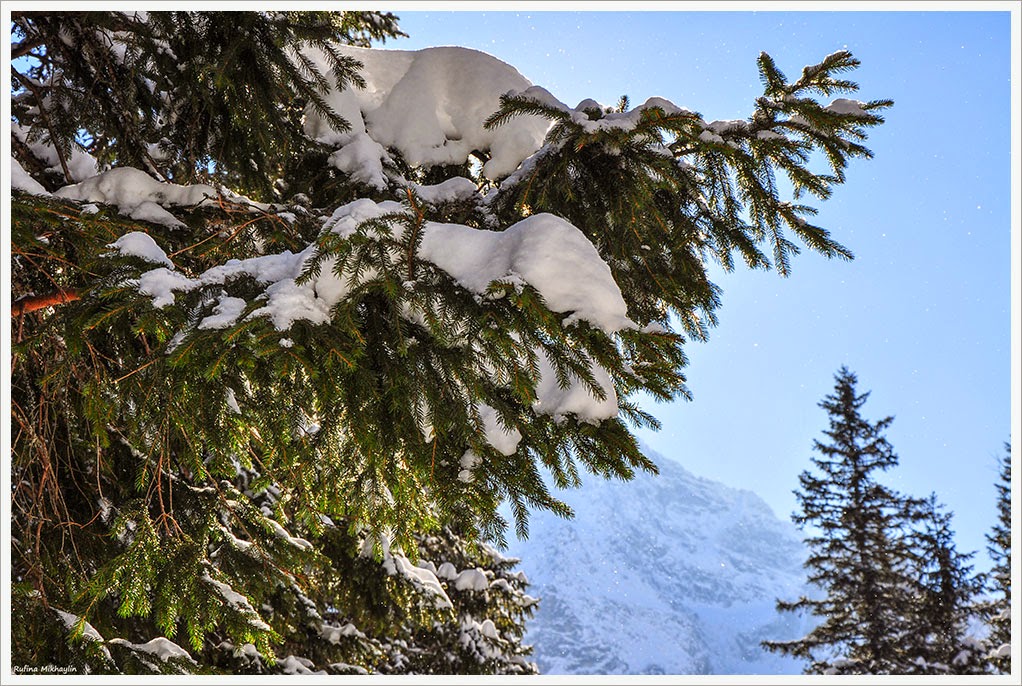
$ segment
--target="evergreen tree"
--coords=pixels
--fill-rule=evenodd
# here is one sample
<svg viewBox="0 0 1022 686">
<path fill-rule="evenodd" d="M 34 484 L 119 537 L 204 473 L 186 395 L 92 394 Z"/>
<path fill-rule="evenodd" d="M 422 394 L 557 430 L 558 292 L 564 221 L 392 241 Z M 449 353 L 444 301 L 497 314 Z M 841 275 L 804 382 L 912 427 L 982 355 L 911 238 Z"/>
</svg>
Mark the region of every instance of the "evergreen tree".
<svg viewBox="0 0 1022 686">
<path fill-rule="evenodd" d="M 924 673 L 980 674 L 986 671 L 981 641 L 971 635 L 969 623 L 975 613 L 975 601 L 982 588 L 982 580 L 972 573 L 972 565 L 968 563 L 974 553 L 964 554 L 957 551 L 951 526 L 951 514 L 942 510 L 934 493 L 929 498 L 919 502 L 918 527 L 909 540 L 914 549 L 918 579 L 919 596 L 913 605 L 911 617 L 915 625 L 907 635 L 911 642 L 908 651 L 913 658 L 912 671 Z"/>
<path fill-rule="evenodd" d="M 767 649 L 807 660 L 806 674 L 880 674 L 903 673 L 910 670 L 916 582 L 913 561 L 914 551 L 907 538 L 919 504 L 878 482 L 878 474 L 896 466 L 898 458 L 883 434 L 894 419 L 890 416 L 872 423 L 860 413 L 870 393 L 856 393 L 857 376 L 843 366 L 836 376 L 835 390 L 819 404 L 829 414 L 828 442 L 814 441 L 816 472 L 806 471 L 800 475 L 800 490 L 795 492 L 801 509 L 792 518 L 805 532 L 810 555 L 805 563 L 809 583 L 821 590 L 822 597 L 804 596 L 795 601 L 778 601 L 779 611 L 805 611 L 822 621 L 803 638 L 790 641 L 763 642 Z"/>
<path fill-rule="evenodd" d="M 1006 441 L 999 475 L 1000 481 L 996 484 L 998 519 L 987 539 L 988 543 L 987 549 L 994 564 L 988 576 L 990 586 L 988 590 L 996 597 L 983 608 L 990 627 L 989 645 L 991 649 L 991 659 L 996 670 L 1001 673 L 1011 673 L 1011 657 L 1010 653 L 1011 639 L 1011 446 Z"/>
<path fill-rule="evenodd" d="M 16 67 L 12 91 L 12 518 L 13 664 L 58 664 L 93 672 L 532 672 L 521 629 L 532 608 L 523 578 L 481 541 L 503 542 L 507 526 L 498 505 L 508 503 L 518 535 L 526 535 L 529 507 L 571 513 L 542 480 L 546 470 L 559 488 L 578 485 L 580 469 L 621 479 L 655 467 L 640 451 L 630 427 L 657 423 L 633 402 L 639 391 L 663 400 L 686 395 L 682 331 L 705 338 L 719 302 L 705 264 L 771 266 L 787 275 L 796 245 L 785 232 L 827 255 L 851 255 L 806 219 L 815 209 L 782 199 L 773 175 L 786 173 L 800 196 L 829 197 L 851 158 L 870 156 L 862 141 L 890 101 L 816 100 L 858 88 L 841 75 L 859 64 L 845 51 L 834 53 L 790 83 L 765 54 L 759 60 L 765 91 L 747 122 L 711 122 L 658 98 L 636 108 L 567 107 L 488 56 L 449 49 L 395 57 L 349 47 L 398 33 L 393 16 L 377 13 L 171 13 L 20 13 L 13 16 L 12 51 L 30 65 Z M 811 169 L 813 151 L 822 151 L 830 169 Z M 386 81 L 416 63 L 408 83 Z"/>
</svg>

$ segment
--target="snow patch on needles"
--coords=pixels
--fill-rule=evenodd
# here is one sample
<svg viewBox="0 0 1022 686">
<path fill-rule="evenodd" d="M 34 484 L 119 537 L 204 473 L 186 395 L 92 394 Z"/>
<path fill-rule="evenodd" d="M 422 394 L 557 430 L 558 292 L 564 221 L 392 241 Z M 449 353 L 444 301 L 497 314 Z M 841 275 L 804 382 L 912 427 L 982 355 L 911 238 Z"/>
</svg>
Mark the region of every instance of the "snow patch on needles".
<svg viewBox="0 0 1022 686">
<path fill-rule="evenodd" d="M 580 418 L 594 422 L 615 417 L 618 411 L 617 397 L 613 381 L 607 371 L 594 363 L 590 367 L 598 386 L 603 390 L 605 396 L 603 400 L 595 398 L 587 387 L 579 383 L 573 383 L 566 388 L 560 387 L 555 370 L 545 353 L 539 354 L 539 366 L 541 377 L 536 389 L 537 399 L 532 408 L 537 412 L 553 416 L 557 419 L 569 414 L 574 414 Z"/>
<path fill-rule="evenodd" d="M 125 234 L 106 247 L 119 251 L 120 255 L 137 257 L 154 264 L 163 264 L 172 269 L 174 265 L 166 254 L 157 244 L 151 236 L 143 232 L 136 231 Z"/>
<path fill-rule="evenodd" d="M 231 586 L 225 583 L 214 580 L 206 572 L 201 579 L 215 590 L 229 607 L 248 617 L 248 623 L 256 629 L 264 631 L 270 631 L 270 627 L 263 621 L 245 596 L 233 590 Z"/>
<path fill-rule="evenodd" d="M 183 658 L 194 664 L 195 662 L 189 653 L 184 649 L 175 643 L 166 638 L 161 636 L 153 639 L 143 644 L 136 644 L 120 638 L 111 639 L 110 643 L 115 644 L 122 645 L 134 651 L 150 654 L 158 657 L 161 661 L 165 662 L 173 658 Z"/>
<path fill-rule="evenodd" d="M 865 115 L 864 107 L 865 103 L 855 100 L 844 98 L 837 98 L 830 103 L 825 109 L 836 114 L 848 114 L 860 116 Z"/>
<path fill-rule="evenodd" d="M 431 571 L 423 567 L 414 565 L 404 554 L 396 550 L 392 552 L 390 548 L 390 540 L 386 534 L 378 538 L 383 555 L 382 566 L 388 575 L 404 577 L 414 585 L 432 595 L 434 606 L 439 609 L 453 608 L 451 601 L 436 575 Z M 364 543 L 360 556 L 368 556 L 373 547 L 373 539 L 369 538 Z"/>
<path fill-rule="evenodd" d="M 571 115 L 572 121 L 581 126 L 586 133 L 594 133 L 599 131 L 616 130 L 630 131 L 639 124 L 645 111 L 656 107 L 668 116 L 680 114 L 695 116 L 691 112 L 662 97 L 650 97 L 643 104 L 624 112 L 608 111 L 607 107 L 591 99 L 585 99 L 572 109 L 541 86 L 532 86 L 524 90 L 513 94 L 532 100 L 542 105 L 560 110 Z M 589 113 L 595 110 L 599 111 L 598 118 L 593 118 Z"/>
<path fill-rule="evenodd" d="M 488 443 L 503 455 L 509 456 L 514 454 L 523 435 L 515 428 L 507 429 L 500 421 L 495 409 L 482 403 L 479 407 L 479 413 L 483 423 L 484 433 Z"/>
<path fill-rule="evenodd" d="M 20 190 L 35 195 L 45 196 L 50 195 L 48 191 L 27 173 L 20 164 L 18 160 L 11 156 L 11 188 L 15 190 Z"/>
<path fill-rule="evenodd" d="M 87 622 L 82 623 L 82 619 L 79 616 L 54 608 L 60 618 L 69 632 L 74 632 L 81 622 L 83 627 L 82 638 L 89 641 L 103 643 L 103 638 L 91 623 Z M 107 651 L 107 657 L 111 657 Z"/>
<path fill-rule="evenodd" d="M 479 568 L 467 569 L 460 572 L 454 581 L 454 585 L 457 590 L 462 591 L 468 590 L 475 591 L 486 591 L 489 587 L 489 582 L 483 570 Z"/>
<path fill-rule="evenodd" d="M 216 198 L 223 196 L 232 202 L 241 203 L 264 209 L 269 206 L 226 191 L 219 191 L 211 186 L 203 184 L 180 185 L 158 181 L 139 169 L 123 167 L 92 176 L 79 183 L 60 188 L 53 194 L 57 197 L 81 202 L 102 203 L 117 206 L 121 214 L 142 221 L 147 221 L 175 228 L 183 226 L 182 222 L 166 211 L 165 206 L 195 206 L 214 203 Z"/>
</svg>

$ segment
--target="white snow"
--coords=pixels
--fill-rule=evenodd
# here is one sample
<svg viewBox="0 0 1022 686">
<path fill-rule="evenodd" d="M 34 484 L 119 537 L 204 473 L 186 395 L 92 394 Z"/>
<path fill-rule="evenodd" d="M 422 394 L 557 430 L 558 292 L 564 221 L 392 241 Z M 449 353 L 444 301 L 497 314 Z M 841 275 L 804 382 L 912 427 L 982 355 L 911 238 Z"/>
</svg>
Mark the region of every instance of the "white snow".
<svg viewBox="0 0 1022 686">
<path fill-rule="evenodd" d="M 404 554 L 396 550 L 391 552 L 389 536 L 384 535 L 379 538 L 383 554 L 382 566 L 389 575 L 399 575 L 410 581 L 413 585 L 428 592 L 432 597 L 434 606 L 440 609 L 454 607 L 439 580 L 438 576 L 428 569 L 412 564 Z M 367 556 L 371 553 L 373 546 L 373 538 L 365 541 L 360 555 Z"/>
<path fill-rule="evenodd" d="M 693 476 L 672 460 L 644 450 L 662 470 L 659 476 L 640 473 L 629 483 L 586 475 L 581 489 L 557 493 L 576 514 L 569 522 L 548 511 L 531 515 L 529 539 L 511 541 L 508 553 L 518 557 L 531 583 L 529 593 L 540 598 L 537 614 L 528 624 L 524 641 L 535 645 L 535 657 L 543 674 L 644 674 L 793 674 L 802 668 L 795 659 L 759 650 L 760 639 L 785 640 L 805 635 L 813 620 L 776 612 L 776 598 L 797 598 L 804 590 L 804 549 L 798 530 L 788 521 L 779 520 L 756 495 Z"/>
<path fill-rule="evenodd" d="M 117 250 L 122 255 L 134 256 L 155 264 L 164 264 L 171 268 L 175 267 L 170 259 L 149 234 L 142 232 L 135 231 L 123 235 L 107 247 Z"/>
<path fill-rule="evenodd" d="M 162 206 L 192 206 L 201 204 L 209 198 L 217 198 L 218 192 L 213 187 L 203 184 L 185 186 L 157 181 L 143 171 L 128 167 L 111 170 L 87 179 L 81 182 L 58 189 L 54 194 L 59 197 L 86 202 L 97 202 L 119 206 L 121 210 L 137 208 L 147 201 Z"/>
<path fill-rule="evenodd" d="M 63 175 L 63 169 L 56 151 L 54 147 L 43 140 L 36 140 L 30 141 L 28 137 L 28 129 L 15 122 L 11 122 L 11 133 L 27 146 L 36 157 L 49 166 L 49 168 Z M 70 156 L 65 160 L 73 182 L 84 180 L 98 173 L 98 163 L 96 159 L 82 149 L 72 146 Z M 14 175 L 12 163 L 12 177 Z"/>
<path fill-rule="evenodd" d="M 447 202 L 464 201 L 476 197 L 478 189 L 474 181 L 464 177 L 455 177 L 435 185 L 428 185 L 410 184 L 417 196 L 427 203 L 435 205 Z"/>
<path fill-rule="evenodd" d="M 198 329 L 217 329 L 229 327 L 236 321 L 243 311 L 247 303 L 243 298 L 225 296 L 221 296 L 212 314 L 202 319 L 197 326 Z"/>
<path fill-rule="evenodd" d="M 136 644 L 120 638 L 111 639 L 110 644 L 116 644 L 123 645 L 133 650 L 153 655 L 165 662 L 170 659 L 175 658 L 183 658 L 194 663 L 193 659 L 187 651 L 175 643 L 166 638 L 161 636 L 153 639 L 143 644 Z"/>
<path fill-rule="evenodd" d="M 186 225 L 179 220 L 172 214 L 156 203 L 146 200 L 135 206 L 125 206 L 120 209 L 120 213 L 134 219 L 159 224 L 173 228 L 182 228 Z"/>
<path fill-rule="evenodd" d="M 570 108 L 541 86 L 533 86 L 515 94 L 569 114 L 573 122 L 579 125 L 587 133 L 610 130 L 618 130 L 631 131 L 639 124 L 645 111 L 654 108 L 659 108 L 668 116 L 680 114 L 695 116 L 691 112 L 662 97 L 650 97 L 642 104 L 632 109 L 623 112 L 609 111 L 607 107 L 591 99 L 585 99 L 573 108 Z M 592 119 L 586 110 L 600 110 L 599 118 Z"/>
<path fill-rule="evenodd" d="M 626 316 L 627 307 L 607 265 L 581 231 L 559 217 L 546 213 L 530 216 L 500 232 L 482 230 L 455 224 L 426 223 L 419 256 L 441 268 L 466 289 L 482 295 L 493 280 L 521 281 L 535 287 L 552 310 L 567 314 L 566 325 L 583 319 L 611 334 L 634 325 Z M 270 285 L 265 292 L 267 303 L 251 316 L 269 316 L 280 331 L 302 318 L 319 324 L 328 321 L 329 309 L 349 293 L 350 284 L 333 276 L 333 260 L 325 259 L 318 277 L 300 287 L 294 282 L 314 249 L 313 244 L 298 254 L 287 252 L 227 262 L 192 279 L 168 270 L 155 270 L 141 275 L 140 289 L 153 297 L 157 307 L 173 302 L 173 291 L 187 291 L 203 285 L 222 284 L 232 278 L 245 274 Z M 338 208 L 324 226 L 343 236 L 352 234 L 362 221 L 400 208 L 399 204 L 389 201 L 378 203 L 363 198 Z"/>
<path fill-rule="evenodd" d="M 493 281 L 532 285 L 551 310 L 565 314 L 565 326 L 584 320 L 610 334 L 635 325 L 627 318 L 627 307 L 609 268 L 586 237 L 576 227 L 555 215 L 542 213 L 528 217 L 500 232 L 481 230 L 462 225 L 426 222 L 418 256 L 440 268 L 466 289 L 483 296 Z M 285 331 L 298 319 L 318 324 L 329 322 L 331 308 L 345 297 L 353 286 L 350 276 L 336 277 L 333 258 L 324 259 L 318 276 L 301 285 L 295 282 L 315 248 L 314 243 L 298 254 L 288 252 L 230 261 L 192 278 L 164 266 L 141 274 L 138 291 L 151 296 L 156 308 L 174 303 L 175 291 L 189 291 L 201 286 L 220 285 L 245 274 L 266 285 L 263 305 L 248 316 L 268 316 L 277 330 Z M 615 417 L 618 409 L 614 384 L 607 371 L 593 363 L 591 371 L 606 397 L 599 401 L 577 379 L 562 389 L 544 352 L 539 355 L 540 378 L 534 410 L 557 417 L 571 413 L 588 422 Z M 349 237 L 363 221 L 402 208 L 397 202 L 360 199 L 336 209 L 323 228 Z M 522 437 L 516 429 L 504 430 L 491 408 L 481 407 L 487 441 L 506 456 L 513 453 Z M 242 299 L 222 295 L 213 313 L 201 321 L 198 328 L 222 328 L 232 324 L 245 308 Z M 459 473 L 460 480 L 471 481 L 470 467 Z M 372 270 L 365 271 L 360 278 L 373 278 Z M 393 227 L 399 236 L 401 226 Z"/>
<path fill-rule="evenodd" d="M 272 209 L 270 205 L 255 202 L 245 197 L 223 189 L 219 190 L 205 184 L 181 185 L 158 181 L 142 171 L 134 168 L 124 167 L 93 175 L 78 183 L 60 188 L 52 195 L 79 202 L 102 203 L 117 206 L 121 214 L 139 220 L 161 224 L 173 228 L 180 228 L 184 224 L 168 211 L 166 207 L 190 207 L 213 203 L 221 196 L 231 202 L 264 210 Z"/>
<path fill-rule="evenodd" d="M 627 307 L 608 266 L 582 232 L 566 221 L 552 214 L 540 213 L 526 218 L 499 232 L 480 230 L 461 225 L 428 223 L 425 229 L 419 254 L 451 275 L 460 285 L 482 295 L 493 280 L 521 280 L 538 290 L 551 310 L 569 314 L 566 323 L 584 319 L 610 333 L 633 326 L 627 316 Z"/>
<path fill-rule="evenodd" d="M 183 274 L 164 267 L 142 273 L 138 281 L 138 292 L 152 297 L 154 307 L 161 308 L 174 303 L 174 290 L 188 290 L 194 287 L 193 281 Z"/>
<path fill-rule="evenodd" d="M 473 150 L 488 151 L 491 157 L 482 167 L 483 174 L 492 180 L 507 176 L 526 158 L 540 148 L 550 122 L 540 117 L 524 116 L 494 130 L 483 129 L 484 121 L 499 108 L 499 97 L 509 91 L 522 91 L 532 85 L 516 69 L 485 53 L 458 47 L 441 47 L 412 51 L 400 51 L 337 46 L 338 50 L 361 61 L 366 88 L 331 92 L 327 97 L 328 104 L 352 125 L 350 134 L 332 131 L 323 118 L 311 111 L 307 113 L 306 130 L 311 136 L 343 148 L 355 145 L 354 149 L 331 160 L 336 165 L 349 165 L 360 158 L 368 174 L 382 181 L 381 168 L 365 159 L 382 152 L 358 136 L 364 133 L 381 146 L 397 149 L 411 165 L 464 163 Z M 321 54 L 310 50 L 309 55 L 325 69 L 326 63 Z"/>
<path fill-rule="evenodd" d="M 537 399 L 532 408 L 537 412 L 556 417 L 573 414 L 584 420 L 596 421 L 616 417 L 618 410 L 617 397 L 613 382 L 608 372 L 594 363 L 590 368 L 605 396 L 604 400 L 599 400 L 592 395 L 587 387 L 579 383 L 572 383 L 566 388 L 561 388 L 558 382 L 556 373 L 545 353 L 540 353 L 539 358 L 539 365 L 541 376 L 537 389 Z"/>
<path fill-rule="evenodd" d="M 480 625 L 479 630 L 482 635 L 492 639 L 499 639 L 499 633 L 491 619 L 485 619 Z"/>
<path fill-rule="evenodd" d="M 317 674 L 323 674 L 323 671 L 313 672 L 314 663 L 307 658 L 297 657 L 293 655 L 289 655 L 278 663 L 284 674 L 306 675 Z"/>
<path fill-rule="evenodd" d="M 457 576 L 458 573 L 456 568 L 451 562 L 443 562 L 437 570 L 436 575 L 441 578 L 449 580 L 454 580 Z"/>
<path fill-rule="evenodd" d="M 100 497 L 97 502 L 100 508 L 100 514 L 101 520 L 105 523 L 109 522 L 111 514 L 113 510 L 113 503 L 105 497 Z"/>
<path fill-rule="evenodd" d="M 333 644 L 337 645 L 342 637 L 355 637 L 365 639 L 366 635 L 360 631 L 352 623 L 348 623 L 340 627 L 336 627 L 325 624 L 320 627 L 320 637 Z"/>
<path fill-rule="evenodd" d="M 447 608 L 452 607 L 451 602 L 439 580 L 430 570 L 413 565 L 404 555 L 394 554 L 393 559 L 396 572 L 434 595 L 434 605 L 439 608 Z"/>
<path fill-rule="evenodd" d="M 25 171 L 18 161 L 11 155 L 11 188 L 17 190 L 21 190 L 34 195 L 51 195 L 48 191 Z"/>
<path fill-rule="evenodd" d="M 465 483 L 472 483 L 474 480 L 474 469 L 481 463 L 482 459 L 478 454 L 471 450 L 467 450 L 460 459 L 459 465 L 461 468 L 458 475 L 458 479 Z"/>
<path fill-rule="evenodd" d="M 81 620 L 79 616 L 54 608 L 64 623 L 68 631 L 74 631 Z M 97 630 L 88 622 L 84 622 L 83 632 L 82 637 L 87 640 L 102 643 L 104 640 Z"/>
<path fill-rule="evenodd" d="M 245 596 L 233 590 L 229 584 L 217 581 L 211 578 L 207 572 L 200 578 L 206 583 L 214 589 L 219 594 L 226 604 L 242 614 L 247 615 L 249 624 L 259 630 L 266 631 L 270 631 L 270 626 L 260 619 L 258 614 Z"/>
<path fill-rule="evenodd" d="M 508 456 L 512 455 L 516 452 L 518 444 L 522 438 L 521 434 L 516 428 L 507 429 L 501 424 L 496 412 L 492 407 L 482 404 L 479 408 L 480 416 L 483 422 L 484 430 L 487 442 L 502 454 Z"/>
<path fill-rule="evenodd" d="M 390 157 L 385 148 L 371 138 L 364 132 L 355 132 L 348 134 L 341 134 L 336 138 L 337 149 L 328 159 L 328 163 L 349 175 L 353 179 L 381 190 L 387 188 L 387 178 L 384 172 L 384 162 L 389 161 Z"/>
<path fill-rule="evenodd" d="M 489 582 L 483 570 L 479 568 L 463 570 L 454 580 L 454 585 L 457 590 L 462 591 L 466 590 L 477 591 L 486 591 L 489 587 Z"/>
<path fill-rule="evenodd" d="M 321 627 L 321 637 L 334 644 L 338 643 L 341 637 L 356 636 L 364 638 L 364 634 L 356 629 L 353 624 L 348 623 L 341 627 L 334 627 L 326 625 Z"/>
<path fill-rule="evenodd" d="M 826 108 L 826 110 L 839 114 L 865 115 L 865 111 L 862 109 L 865 103 L 855 100 L 844 98 L 837 98 L 830 103 Z"/>
<path fill-rule="evenodd" d="M 228 407 L 232 413 L 240 415 L 242 412 L 236 398 L 234 390 L 232 388 L 228 388 L 225 393 L 225 399 Z"/>
<path fill-rule="evenodd" d="M 747 130 L 748 124 L 745 120 L 737 119 L 732 120 L 716 120 L 706 125 L 705 129 L 715 133 L 723 133 L 734 130 L 741 131 Z"/>
<path fill-rule="evenodd" d="M 277 537 L 303 550 L 308 550 L 312 548 L 312 544 L 308 541 L 299 537 L 292 536 L 287 530 L 274 519 L 267 518 L 267 522 L 274 533 Z"/>
</svg>

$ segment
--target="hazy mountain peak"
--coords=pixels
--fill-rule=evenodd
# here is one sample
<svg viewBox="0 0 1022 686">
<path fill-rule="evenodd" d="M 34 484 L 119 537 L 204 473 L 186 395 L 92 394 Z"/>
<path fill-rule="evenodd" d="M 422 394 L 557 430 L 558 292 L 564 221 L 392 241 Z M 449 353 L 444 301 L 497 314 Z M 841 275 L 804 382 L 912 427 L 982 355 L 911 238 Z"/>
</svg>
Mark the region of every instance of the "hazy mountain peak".
<svg viewBox="0 0 1022 686">
<path fill-rule="evenodd" d="M 799 673 L 798 662 L 759 649 L 759 640 L 793 638 L 805 633 L 797 617 L 778 615 L 773 608 L 778 597 L 791 598 L 802 592 L 804 549 L 796 527 L 778 518 L 758 495 L 693 475 L 678 463 L 646 450 L 662 471 L 659 476 L 640 474 L 631 483 L 589 478 L 580 489 L 561 494 L 577 513 L 574 520 L 566 521 L 547 513 L 538 513 L 531 519 L 529 540 L 512 542 L 511 548 L 533 585 L 529 593 L 542 599 L 539 611 L 529 625 L 526 641 L 535 645 L 535 657 L 543 673 Z"/>
</svg>

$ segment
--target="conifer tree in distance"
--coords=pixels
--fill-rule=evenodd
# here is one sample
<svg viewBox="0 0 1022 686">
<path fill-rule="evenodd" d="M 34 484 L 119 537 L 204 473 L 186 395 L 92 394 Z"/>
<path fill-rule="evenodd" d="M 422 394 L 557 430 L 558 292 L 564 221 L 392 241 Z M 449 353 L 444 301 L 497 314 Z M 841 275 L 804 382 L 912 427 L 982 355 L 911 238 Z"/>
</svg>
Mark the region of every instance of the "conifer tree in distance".
<svg viewBox="0 0 1022 686">
<path fill-rule="evenodd" d="M 962 553 L 957 550 L 951 525 L 952 515 L 938 503 L 934 493 L 929 498 L 916 502 L 916 529 L 908 534 L 913 551 L 919 594 L 911 608 L 912 626 L 906 636 L 906 652 L 910 659 L 909 670 L 913 673 L 948 674 L 981 674 L 987 671 L 981 641 L 972 636 L 969 623 L 974 614 L 976 599 L 982 588 L 982 580 L 972 573 L 973 567 L 969 562 L 974 553 Z"/>
<path fill-rule="evenodd" d="M 988 576 L 990 592 L 994 594 L 994 599 L 983 609 L 987 615 L 990 628 L 989 646 L 991 650 L 991 659 L 996 670 L 1003 674 L 1011 672 L 1011 543 L 1011 444 L 1006 442 L 1001 460 L 997 490 L 997 522 L 987 536 L 989 554 L 994 564 Z"/>
<path fill-rule="evenodd" d="M 585 101 L 573 109 L 492 56 L 453 47 L 403 53 L 357 47 L 397 34 L 396 18 L 382 12 L 166 12 L 15 13 L 12 17 L 12 198 L 12 652 L 16 664 L 53 664 L 84 672 L 398 673 L 403 672 L 532 673 L 521 625 L 535 606 L 512 562 L 490 553 L 510 528 L 526 536 L 530 508 L 571 514 L 553 489 L 579 485 L 581 471 L 622 480 L 655 468 L 631 432 L 657 422 L 636 403 L 641 392 L 663 401 L 686 396 L 684 336 L 707 337 L 720 301 L 708 264 L 789 270 L 800 247 L 847 259 L 851 252 L 809 221 L 816 211 L 806 198 L 827 199 L 843 181 L 851 160 L 872 156 L 863 143 L 891 101 L 841 98 L 859 89 L 846 75 L 860 64 L 847 50 L 836 51 L 789 80 L 766 53 L 758 58 L 764 91 L 747 120 L 712 121 L 658 97 L 631 109 Z"/>
<path fill-rule="evenodd" d="M 804 531 L 809 554 L 805 566 L 810 584 L 819 589 L 823 597 L 804 596 L 794 601 L 778 601 L 780 611 L 803 611 L 820 619 L 819 624 L 803 638 L 789 641 L 763 642 L 767 649 L 807 660 L 806 674 L 880 674 L 903 673 L 908 670 L 905 650 L 916 585 L 912 575 L 912 551 L 905 538 L 913 504 L 878 480 L 879 476 L 899 461 L 884 433 L 894 419 L 889 416 L 873 423 L 862 416 L 862 409 L 870 393 L 857 393 L 857 376 L 843 366 L 836 375 L 835 390 L 819 404 L 829 414 L 829 427 L 823 432 L 827 441 L 814 440 L 814 471 L 805 471 L 799 476 L 800 488 L 796 494 L 801 509 L 792 518 Z"/>
</svg>

